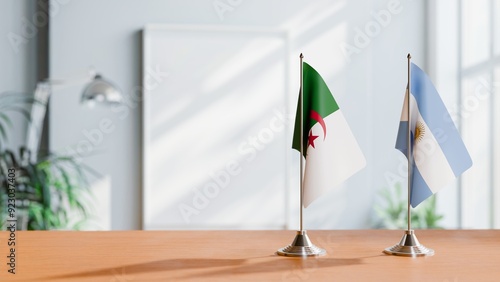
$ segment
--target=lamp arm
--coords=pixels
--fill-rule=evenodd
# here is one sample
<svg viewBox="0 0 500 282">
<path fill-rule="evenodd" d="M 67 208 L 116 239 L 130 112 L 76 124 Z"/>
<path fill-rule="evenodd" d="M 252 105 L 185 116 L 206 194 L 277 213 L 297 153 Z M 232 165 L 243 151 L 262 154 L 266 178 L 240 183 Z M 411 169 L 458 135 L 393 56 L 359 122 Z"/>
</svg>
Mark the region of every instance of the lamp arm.
<svg viewBox="0 0 500 282">
<path fill-rule="evenodd" d="M 49 98 L 52 93 L 54 88 L 67 87 L 84 82 L 92 82 L 99 80 L 98 85 L 98 91 L 104 91 L 105 94 L 97 93 L 101 95 L 107 95 L 107 101 L 111 103 L 120 103 L 122 99 L 120 94 L 112 84 L 104 80 L 99 76 L 97 76 L 95 69 L 91 68 L 88 70 L 87 77 L 80 76 L 67 79 L 51 79 L 49 78 L 37 83 L 34 95 L 35 100 L 41 102 L 33 105 L 31 111 L 31 121 L 28 126 L 27 131 L 27 137 L 26 146 L 31 152 L 32 161 L 36 161 L 38 154 L 43 128 L 43 124 L 46 117 L 47 105 Z M 94 99 L 96 94 L 91 91 L 85 98 L 89 100 Z M 86 90 L 84 92 L 85 95 Z"/>
<path fill-rule="evenodd" d="M 36 162 L 40 144 L 43 129 L 43 125 L 46 115 L 47 105 L 51 92 L 51 85 L 46 82 L 38 82 L 34 94 L 34 98 L 38 103 L 33 103 L 31 110 L 31 120 L 28 125 L 27 132 L 26 141 L 26 145 L 27 149 L 31 152 L 31 161 Z"/>
<path fill-rule="evenodd" d="M 56 78 L 48 78 L 42 81 L 48 84 L 53 87 L 51 88 L 62 87 L 67 87 L 72 86 L 78 84 L 91 82 L 97 74 L 94 68 L 89 68 L 86 74 L 84 75 L 79 75 L 64 79 Z"/>
</svg>

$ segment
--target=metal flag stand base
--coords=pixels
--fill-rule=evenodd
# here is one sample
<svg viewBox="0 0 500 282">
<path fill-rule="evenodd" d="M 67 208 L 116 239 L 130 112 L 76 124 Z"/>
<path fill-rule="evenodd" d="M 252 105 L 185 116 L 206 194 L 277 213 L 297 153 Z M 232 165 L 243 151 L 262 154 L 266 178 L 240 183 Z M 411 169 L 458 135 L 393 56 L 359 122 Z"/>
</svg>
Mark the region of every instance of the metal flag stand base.
<svg viewBox="0 0 500 282">
<path fill-rule="evenodd" d="M 413 257 L 426 256 L 430 256 L 434 255 L 434 250 L 427 248 L 421 244 L 419 242 L 415 234 L 414 235 L 414 230 L 406 230 L 399 244 L 393 246 L 385 249 L 383 252 L 387 254 L 393 255 Z"/>
<path fill-rule="evenodd" d="M 305 230 L 297 231 L 297 235 L 296 235 L 294 240 L 291 244 L 286 247 L 282 248 L 277 251 L 277 254 L 283 256 L 301 257 L 314 256 L 321 256 L 326 254 L 326 251 L 314 245 L 310 240 Z"/>
</svg>

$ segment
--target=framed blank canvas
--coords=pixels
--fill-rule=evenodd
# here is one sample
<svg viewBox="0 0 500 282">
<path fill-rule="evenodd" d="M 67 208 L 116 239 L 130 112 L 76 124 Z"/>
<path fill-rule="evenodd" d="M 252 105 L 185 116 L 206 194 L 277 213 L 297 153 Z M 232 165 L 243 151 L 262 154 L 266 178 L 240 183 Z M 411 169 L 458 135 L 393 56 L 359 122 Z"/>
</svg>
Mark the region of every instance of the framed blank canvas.
<svg viewBox="0 0 500 282">
<path fill-rule="evenodd" d="M 286 107 L 290 100 L 288 82 L 288 53 L 287 34 L 282 31 L 244 28 L 148 25 L 143 33 L 143 229 L 285 229 L 287 212 L 287 180 L 291 138 L 291 119 Z"/>
</svg>

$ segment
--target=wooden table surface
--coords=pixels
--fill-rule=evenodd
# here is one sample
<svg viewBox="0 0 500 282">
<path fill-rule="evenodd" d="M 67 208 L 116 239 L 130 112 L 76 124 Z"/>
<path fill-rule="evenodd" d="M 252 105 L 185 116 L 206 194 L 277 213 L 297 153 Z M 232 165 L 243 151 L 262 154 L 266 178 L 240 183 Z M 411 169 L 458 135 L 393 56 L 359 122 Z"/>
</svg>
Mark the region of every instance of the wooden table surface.
<svg viewBox="0 0 500 282">
<path fill-rule="evenodd" d="M 356 230 L 352 231 L 308 231 L 311 240 L 317 245 L 326 249 L 328 254 L 322 257 L 302 259 L 276 256 L 276 250 L 292 242 L 296 231 L 122 231 L 100 232 L 44 231 L 17 231 L 16 236 L 16 275 L 7 273 L 9 250 L 7 244 L 10 233 L 0 231 L 0 281 L 188 281 L 192 280 L 215 281 L 426 281 L 452 282 L 473 281 L 500 281 L 500 230 L 417 230 L 416 234 L 422 244 L 435 250 L 436 254 L 432 257 L 411 258 L 385 255 L 381 250 L 398 242 L 404 231 L 374 230 Z"/>
</svg>

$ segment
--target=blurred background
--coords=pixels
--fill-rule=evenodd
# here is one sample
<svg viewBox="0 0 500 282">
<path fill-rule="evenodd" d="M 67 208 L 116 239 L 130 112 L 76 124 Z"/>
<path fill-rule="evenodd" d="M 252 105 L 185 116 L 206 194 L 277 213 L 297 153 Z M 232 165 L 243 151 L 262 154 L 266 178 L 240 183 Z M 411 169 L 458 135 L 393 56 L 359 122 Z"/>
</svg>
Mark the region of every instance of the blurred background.
<svg viewBox="0 0 500 282">
<path fill-rule="evenodd" d="M 442 97 L 473 159 L 473 166 L 456 181 L 413 210 L 414 224 L 419 228 L 500 229 L 500 2 L 492 0 L 359 0 L 353 1 L 175 0 L 0 0 L 0 118 L 2 169 L 16 165 L 18 217 L 23 215 L 26 229 L 125 230 L 138 229 L 298 229 L 299 218 L 298 153 L 290 148 L 299 84 L 299 54 L 322 75 L 342 110 L 367 159 L 367 167 L 339 186 L 333 188 L 304 211 L 305 229 L 345 229 L 404 228 L 406 201 L 406 165 L 404 156 L 394 148 L 407 79 L 407 53 L 412 53 L 412 61 L 428 73 Z M 96 83 L 95 72 L 105 78 L 104 94 L 87 100 L 88 83 Z M 9 196 L 4 187 L 1 198 L 3 207 Z"/>
</svg>

